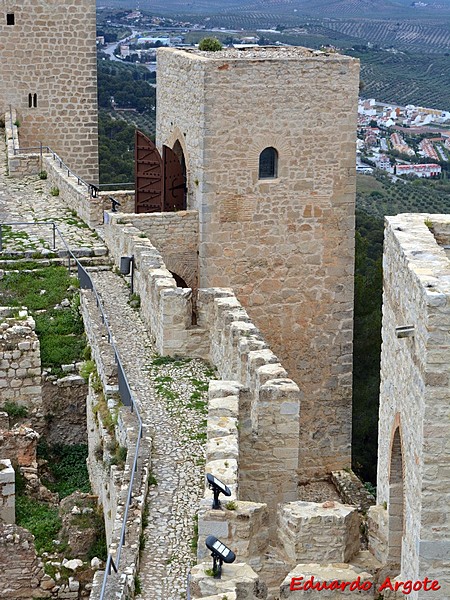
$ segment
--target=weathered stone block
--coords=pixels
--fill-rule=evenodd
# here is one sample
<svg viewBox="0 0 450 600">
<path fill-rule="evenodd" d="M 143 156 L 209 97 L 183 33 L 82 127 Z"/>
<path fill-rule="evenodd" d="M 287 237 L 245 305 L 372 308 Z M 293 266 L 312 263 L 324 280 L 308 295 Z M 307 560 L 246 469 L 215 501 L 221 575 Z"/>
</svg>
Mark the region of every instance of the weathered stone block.
<svg viewBox="0 0 450 600">
<path fill-rule="evenodd" d="M 281 547 L 288 561 L 292 564 L 314 560 L 319 560 L 323 562 L 349 562 L 354 555 L 359 551 L 359 530 L 360 518 L 355 508 L 335 502 L 326 502 L 322 504 L 298 501 L 280 505 L 278 511 L 278 539 Z"/>
</svg>

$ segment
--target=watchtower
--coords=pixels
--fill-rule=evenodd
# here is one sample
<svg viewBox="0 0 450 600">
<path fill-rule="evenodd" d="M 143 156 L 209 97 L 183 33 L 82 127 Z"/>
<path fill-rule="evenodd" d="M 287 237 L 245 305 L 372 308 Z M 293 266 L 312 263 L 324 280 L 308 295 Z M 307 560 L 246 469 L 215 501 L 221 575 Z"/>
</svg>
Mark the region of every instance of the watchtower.
<svg viewBox="0 0 450 600">
<path fill-rule="evenodd" d="M 199 211 L 199 287 L 232 287 L 258 327 L 302 391 L 300 477 L 307 480 L 350 465 L 351 443 L 351 396 L 356 122 L 359 75 L 359 61 L 348 57 L 300 48 L 254 48 L 206 52 L 165 48 L 158 51 L 157 144 L 172 147 L 186 166 L 189 208 Z"/>
<path fill-rule="evenodd" d="M 98 182 L 97 96 L 96 73 L 96 0 L 0 0 L 0 110 L 3 115 L 11 107 L 16 109 L 20 126 L 19 134 L 21 147 L 35 147 L 41 142 L 55 150 L 74 172 L 91 183 Z"/>
</svg>

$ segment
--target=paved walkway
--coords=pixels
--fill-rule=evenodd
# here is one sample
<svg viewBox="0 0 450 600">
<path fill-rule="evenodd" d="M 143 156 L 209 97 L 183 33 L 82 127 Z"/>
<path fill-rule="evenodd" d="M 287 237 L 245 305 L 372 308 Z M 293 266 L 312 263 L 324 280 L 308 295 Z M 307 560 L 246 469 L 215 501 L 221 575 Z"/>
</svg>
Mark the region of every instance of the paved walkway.
<svg viewBox="0 0 450 600">
<path fill-rule="evenodd" d="M 144 600 L 181 600 L 186 592 L 186 580 L 189 569 L 196 561 L 192 546 L 194 535 L 194 516 L 203 492 L 204 452 L 207 383 L 214 374 L 207 364 L 199 360 L 174 360 L 158 357 L 137 311 L 128 305 L 129 291 L 121 277 L 109 271 L 90 274 L 104 304 L 111 328 L 133 391 L 139 404 L 143 420 L 153 436 L 154 446 L 152 452 L 152 474 L 158 484 L 149 487 L 149 523 L 144 533 L 145 545 L 141 557 L 140 579 L 142 594 L 136 597 Z"/>
<path fill-rule="evenodd" d="M 127 376 L 139 405 L 144 424 L 152 434 L 154 445 L 152 452 L 152 482 L 148 498 L 149 512 L 148 525 L 144 532 L 145 546 L 142 550 L 140 576 L 142 594 L 135 597 L 141 600 L 180 600 L 185 597 L 187 573 L 196 561 L 193 549 L 194 531 L 194 517 L 200 498 L 203 494 L 204 452 L 206 433 L 206 401 L 208 380 L 215 376 L 209 366 L 201 360 L 168 360 L 157 357 L 149 335 L 137 311 L 129 306 L 129 290 L 122 278 L 111 271 L 91 272 L 95 285 L 101 296 Z M 50 195 L 50 184 L 34 176 L 18 179 L 9 177 L 6 173 L 5 161 L 0 159 L 0 222 L 48 220 L 57 222 L 71 250 L 83 248 L 95 255 L 103 255 L 107 250 L 95 231 L 91 230 L 56 197 Z M 53 228 L 44 226 L 33 228 L 18 227 L 3 233 L 4 251 L 45 253 L 51 249 Z M 57 248 L 62 250 L 63 246 L 57 238 Z M 5 147 L 0 139 L 0 154 Z"/>
<path fill-rule="evenodd" d="M 90 229 L 76 214 L 67 207 L 58 196 L 52 196 L 50 192 L 51 186 L 47 180 L 40 180 L 38 176 L 30 176 L 22 178 L 14 178 L 7 175 L 6 164 L 6 153 L 4 141 L 0 135 L 0 222 L 18 222 L 53 221 L 57 223 L 67 243 L 72 250 L 81 248 L 85 250 L 85 254 L 98 255 L 104 255 L 106 251 L 104 244 L 95 231 Z M 52 227 L 48 225 L 14 226 L 11 230 L 3 228 L 3 247 L 4 251 L 21 252 L 49 252 L 52 248 Z M 56 236 L 56 250 L 64 250 L 61 240 Z"/>
</svg>

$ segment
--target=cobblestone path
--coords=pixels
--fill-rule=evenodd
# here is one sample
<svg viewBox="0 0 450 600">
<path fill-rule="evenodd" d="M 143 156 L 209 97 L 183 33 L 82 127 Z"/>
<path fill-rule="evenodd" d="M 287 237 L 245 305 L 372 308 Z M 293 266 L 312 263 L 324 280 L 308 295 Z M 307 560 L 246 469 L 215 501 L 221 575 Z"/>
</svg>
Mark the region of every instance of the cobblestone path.
<svg viewBox="0 0 450 600">
<path fill-rule="evenodd" d="M 205 430 L 206 426 L 206 393 L 208 382 L 215 374 L 210 367 L 201 360 L 171 359 L 156 356 L 151 341 L 137 311 L 128 305 L 129 291 L 121 277 L 109 271 L 92 273 L 94 283 L 101 297 L 130 383 L 140 407 L 141 415 L 153 438 L 152 463 L 152 484 L 149 488 L 148 504 L 149 512 L 148 525 L 144 532 L 145 546 L 142 551 L 140 574 L 141 594 L 135 597 L 144 600 L 179 600 L 185 597 L 187 576 L 190 566 L 196 563 L 192 546 L 194 534 L 194 517 L 203 488 Z"/>
<path fill-rule="evenodd" d="M 47 180 L 42 180 L 37 176 L 30 176 L 22 178 L 14 178 L 7 175 L 4 141 L 0 140 L 0 195 L 0 222 L 24 221 L 31 222 L 47 220 L 56 222 L 71 250 L 78 249 L 84 249 L 86 255 L 100 256 L 106 254 L 106 250 L 102 241 L 96 232 L 92 230 L 67 207 L 58 196 L 52 196 L 50 192 L 51 186 Z M 11 230 L 3 228 L 3 250 L 11 252 L 39 252 L 43 250 L 44 254 L 52 249 L 52 226 L 40 225 L 38 226 L 14 226 Z M 61 240 L 56 235 L 56 245 L 57 251 L 64 250 Z"/>
</svg>

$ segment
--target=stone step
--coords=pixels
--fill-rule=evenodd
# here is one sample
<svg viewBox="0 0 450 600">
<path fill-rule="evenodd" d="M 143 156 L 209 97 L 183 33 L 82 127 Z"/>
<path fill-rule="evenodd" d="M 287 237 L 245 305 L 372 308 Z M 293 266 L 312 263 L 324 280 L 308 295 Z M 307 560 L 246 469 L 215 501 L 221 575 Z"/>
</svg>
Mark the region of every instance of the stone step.
<svg viewBox="0 0 450 600">
<path fill-rule="evenodd" d="M 33 258 L 6 259 L 0 258 L 0 269 L 5 271 L 17 269 L 29 262 L 33 263 L 32 269 L 56 265 L 68 266 L 68 259 L 56 257 L 54 258 Z M 79 257 L 78 260 L 83 266 L 92 267 L 100 267 L 104 270 L 109 270 L 112 268 L 113 264 L 109 257 L 105 256 L 96 257 L 91 256 L 89 257 Z"/>
</svg>

